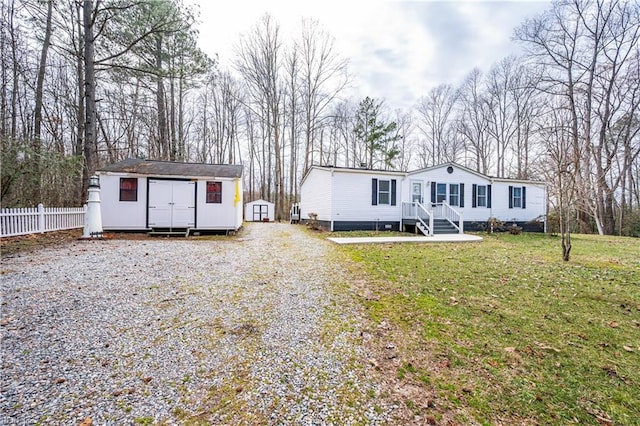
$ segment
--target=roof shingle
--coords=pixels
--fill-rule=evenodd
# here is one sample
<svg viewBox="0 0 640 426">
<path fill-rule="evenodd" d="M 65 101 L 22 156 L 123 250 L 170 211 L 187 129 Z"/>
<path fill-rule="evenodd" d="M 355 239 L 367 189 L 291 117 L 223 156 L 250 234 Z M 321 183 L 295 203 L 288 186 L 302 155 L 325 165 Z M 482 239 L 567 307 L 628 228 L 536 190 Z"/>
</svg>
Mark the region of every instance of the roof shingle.
<svg viewBox="0 0 640 426">
<path fill-rule="evenodd" d="M 147 160 L 129 158 L 113 164 L 100 168 L 98 172 L 122 172 L 146 175 L 161 176 L 202 177 L 212 177 L 241 178 L 243 170 L 243 165 L 212 164 L 198 163 L 184 163 L 167 161 Z"/>
</svg>

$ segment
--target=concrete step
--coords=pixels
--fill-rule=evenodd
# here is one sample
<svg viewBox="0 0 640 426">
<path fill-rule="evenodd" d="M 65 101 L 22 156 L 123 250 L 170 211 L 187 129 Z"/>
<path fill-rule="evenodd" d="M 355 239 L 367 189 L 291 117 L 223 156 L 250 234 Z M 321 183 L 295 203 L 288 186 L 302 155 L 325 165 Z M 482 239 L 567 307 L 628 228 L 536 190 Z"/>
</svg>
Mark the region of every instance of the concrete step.
<svg viewBox="0 0 640 426">
<path fill-rule="evenodd" d="M 434 234 L 457 234 L 458 230 L 448 221 L 443 219 L 434 219 Z"/>
</svg>

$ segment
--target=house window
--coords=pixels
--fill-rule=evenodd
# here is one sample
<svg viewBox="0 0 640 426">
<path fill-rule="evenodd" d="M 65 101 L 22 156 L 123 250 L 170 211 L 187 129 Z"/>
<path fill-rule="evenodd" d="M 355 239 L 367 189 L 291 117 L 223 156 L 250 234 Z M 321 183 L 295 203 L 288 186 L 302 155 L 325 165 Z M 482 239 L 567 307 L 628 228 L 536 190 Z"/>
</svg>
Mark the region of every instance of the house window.
<svg viewBox="0 0 640 426">
<path fill-rule="evenodd" d="M 509 186 L 509 208 L 526 208 L 526 188 L 517 186 Z"/>
<path fill-rule="evenodd" d="M 222 182 L 207 181 L 206 188 L 206 203 L 222 203 Z"/>
<path fill-rule="evenodd" d="M 492 185 L 482 185 L 472 184 L 472 207 L 482 207 L 491 208 L 492 190 Z"/>
<path fill-rule="evenodd" d="M 390 196 L 390 181 L 384 180 L 380 180 L 379 182 L 378 195 L 378 204 L 389 204 Z"/>
<path fill-rule="evenodd" d="M 452 206 L 459 206 L 459 200 L 460 196 L 459 191 L 459 185 L 457 184 L 450 184 L 449 187 L 449 204 Z"/>
<path fill-rule="evenodd" d="M 521 208 L 522 206 L 522 188 L 520 187 L 514 187 L 513 190 L 513 194 L 512 198 L 513 202 L 513 208 Z"/>
<path fill-rule="evenodd" d="M 137 201 L 138 178 L 120 178 L 120 188 L 119 201 Z"/>
<path fill-rule="evenodd" d="M 464 207 L 464 184 L 460 183 L 452 184 L 431 182 L 431 203 L 442 203 L 448 201 L 449 205 L 454 206 Z"/>
<path fill-rule="evenodd" d="M 436 192 L 436 203 L 441 203 L 445 201 L 446 199 L 446 191 L 447 185 L 442 183 L 438 183 L 437 185 Z"/>
<path fill-rule="evenodd" d="M 486 207 L 487 205 L 487 187 L 483 185 L 478 185 L 477 187 L 476 200 L 476 206 L 479 207 Z"/>
<path fill-rule="evenodd" d="M 377 204 L 396 206 L 396 179 L 386 180 L 381 180 L 374 178 L 372 181 L 372 205 L 379 205 Z"/>
</svg>

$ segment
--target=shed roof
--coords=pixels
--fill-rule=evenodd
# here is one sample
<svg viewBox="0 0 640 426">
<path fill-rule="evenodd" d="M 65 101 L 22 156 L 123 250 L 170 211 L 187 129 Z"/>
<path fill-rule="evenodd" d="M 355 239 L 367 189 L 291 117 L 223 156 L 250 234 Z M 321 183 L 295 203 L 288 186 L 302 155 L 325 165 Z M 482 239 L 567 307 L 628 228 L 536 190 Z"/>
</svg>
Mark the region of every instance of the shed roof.
<svg viewBox="0 0 640 426">
<path fill-rule="evenodd" d="M 247 205 L 254 204 L 263 204 L 274 205 L 274 203 L 268 201 L 263 199 L 258 199 L 246 203 Z"/>
<path fill-rule="evenodd" d="M 198 163 L 186 163 L 166 161 L 148 160 L 130 158 L 101 168 L 97 171 L 104 172 L 122 172 L 139 174 L 143 175 L 166 176 L 205 177 L 215 177 L 238 178 L 242 177 L 243 165 L 212 164 Z"/>
</svg>

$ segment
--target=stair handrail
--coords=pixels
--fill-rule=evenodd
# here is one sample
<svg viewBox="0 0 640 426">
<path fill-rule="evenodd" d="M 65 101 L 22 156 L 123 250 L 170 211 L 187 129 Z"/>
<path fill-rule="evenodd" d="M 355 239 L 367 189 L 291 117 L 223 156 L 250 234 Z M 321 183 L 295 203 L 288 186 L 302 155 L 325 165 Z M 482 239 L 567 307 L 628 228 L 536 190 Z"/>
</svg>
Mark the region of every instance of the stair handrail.
<svg viewBox="0 0 640 426">
<path fill-rule="evenodd" d="M 452 207 L 445 201 L 441 202 L 442 208 L 442 214 L 443 218 L 447 220 L 451 225 L 457 229 L 458 233 L 463 234 L 463 224 L 462 213 L 458 211 Z"/>
<path fill-rule="evenodd" d="M 433 236 L 434 227 L 433 220 L 433 216 L 429 210 L 422 204 L 418 202 L 415 202 L 416 206 L 416 220 L 420 222 L 425 228 L 427 232 L 425 235 Z M 424 212 L 425 219 L 429 218 L 428 219 L 429 224 L 427 225 L 424 220 L 420 215 L 420 211 Z"/>
</svg>

